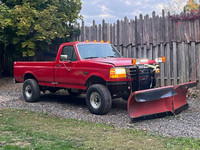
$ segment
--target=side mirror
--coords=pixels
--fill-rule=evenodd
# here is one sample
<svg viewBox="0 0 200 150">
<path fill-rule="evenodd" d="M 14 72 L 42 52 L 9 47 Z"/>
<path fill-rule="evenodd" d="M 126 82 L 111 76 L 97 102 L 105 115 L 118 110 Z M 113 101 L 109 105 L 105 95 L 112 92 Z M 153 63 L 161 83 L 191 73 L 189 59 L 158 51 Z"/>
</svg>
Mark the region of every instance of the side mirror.
<svg viewBox="0 0 200 150">
<path fill-rule="evenodd" d="M 61 61 L 68 61 L 67 58 L 69 56 L 65 55 L 61 55 L 60 58 Z"/>
</svg>

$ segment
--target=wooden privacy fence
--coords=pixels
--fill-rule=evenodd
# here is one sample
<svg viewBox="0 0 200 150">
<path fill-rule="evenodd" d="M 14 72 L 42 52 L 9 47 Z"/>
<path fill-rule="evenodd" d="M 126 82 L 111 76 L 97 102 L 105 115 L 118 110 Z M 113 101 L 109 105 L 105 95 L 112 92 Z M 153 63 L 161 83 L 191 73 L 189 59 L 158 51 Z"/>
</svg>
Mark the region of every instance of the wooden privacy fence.
<svg viewBox="0 0 200 150">
<path fill-rule="evenodd" d="M 154 59 L 161 56 L 166 56 L 166 63 L 161 65 L 161 70 L 160 77 L 158 81 L 160 86 L 171 85 L 177 85 L 177 84 L 190 81 L 192 78 L 196 80 L 200 78 L 200 65 L 197 66 L 197 72 L 194 74 L 197 63 L 200 58 L 200 18 L 198 13 L 189 14 L 183 13 L 172 17 L 169 13 L 165 17 L 165 12 L 163 11 L 161 16 L 156 15 L 154 11 L 151 18 L 149 15 L 144 16 L 140 14 L 139 18 L 135 17 L 134 21 L 133 19 L 129 20 L 125 16 L 124 20 L 117 20 L 117 22 L 113 24 L 106 23 L 103 19 L 102 24 L 96 25 L 94 20 L 92 26 L 85 26 L 84 21 L 82 21 L 82 25 L 79 27 L 81 31 L 81 35 L 73 40 L 83 41 L 87 40 L 91 41 L 95 40 L 100 41 L 100 40 L 109 41 L 117 48 L 124 57 L 128 57 L 145 58 Z"/>
<path fill-rule="evenodd" d="M 33 57 L 21 57 L 15 58 L 15 60 L 12 59 L 5 55 L 4 56 L 3 61 L 4 59 L 3 66 L 3 74 L 4 76 L 8 76 L 13 75 L 13 65 L 14 61 L 33 61 Z"/>
</svg>

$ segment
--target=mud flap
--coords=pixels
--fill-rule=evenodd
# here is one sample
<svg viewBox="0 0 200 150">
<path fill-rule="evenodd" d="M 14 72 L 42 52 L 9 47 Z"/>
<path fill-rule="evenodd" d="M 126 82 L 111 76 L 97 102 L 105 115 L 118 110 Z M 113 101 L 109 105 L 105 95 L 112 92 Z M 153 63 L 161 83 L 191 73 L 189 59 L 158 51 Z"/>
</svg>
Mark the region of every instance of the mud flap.
<svg viewBox="0 0 200 150">
<path fill-rule="evenodd" d="M 127 107 L 129 116 L 133 119 L 142 117 L 149 116 L 156 114 L 166 113 L 171 112 L 169 113 L 175 114 L 180 113 L 182 110 L 187 108 L 188 106 L 186 99 L 186 95 L 188 88 L 190 88 L 196 86 L 196 82 L 187 82 L 189 83 L 185 83 L 175 86 L 168 86 L 164 87 L 138 91 L 131 93 L 128 100 Z"/>
</svg>

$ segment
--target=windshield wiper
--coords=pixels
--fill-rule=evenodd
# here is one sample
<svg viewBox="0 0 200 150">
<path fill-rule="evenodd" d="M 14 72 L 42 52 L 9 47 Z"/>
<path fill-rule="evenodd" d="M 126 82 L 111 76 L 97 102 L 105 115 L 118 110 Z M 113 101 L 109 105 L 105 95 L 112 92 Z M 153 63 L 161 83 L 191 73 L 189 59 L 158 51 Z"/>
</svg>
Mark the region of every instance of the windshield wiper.
<svg viewBox="0 0 200 150">
<path fill-rule="evenodd" d="M 83 59 L 89 59 L 100 58 L 98 57 L 87 57 L 85 58 Z"/>
<path fill-rule="evenodd" d="M 117 56 L 108 56 L 106 57 L 114 58 Z"/>
</svg>

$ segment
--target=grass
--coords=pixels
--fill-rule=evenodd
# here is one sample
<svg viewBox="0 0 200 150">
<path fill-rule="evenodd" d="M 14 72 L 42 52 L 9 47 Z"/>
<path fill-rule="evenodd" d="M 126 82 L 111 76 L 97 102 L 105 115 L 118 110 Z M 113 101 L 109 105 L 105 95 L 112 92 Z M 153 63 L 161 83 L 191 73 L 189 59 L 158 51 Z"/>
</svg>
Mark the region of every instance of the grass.
<svg viewBox="0 0 200 150">
<path fill-rule="evenodd" d="M 58 118 L 45 114 L 27 111 L 25 110 L 5 109 L 0 111 L 0 149 L 10 149 L 15 150 L 22 149 L 26 150 L 27 149 L 66 149 L 117 149 L 200 149 L 200 139 L 186 138 L 170 138 L 164 137 L 147 132 L 134 130 L 130 129 L 120 129 L 110 126 L 103 124 L 97 124 L 71 119 L 66 119 Z"/>
</svg>

